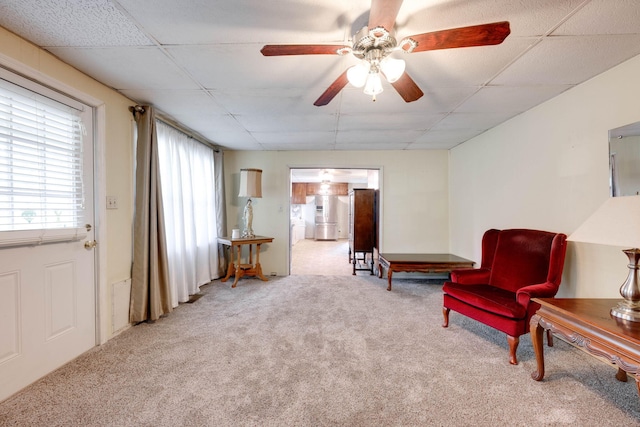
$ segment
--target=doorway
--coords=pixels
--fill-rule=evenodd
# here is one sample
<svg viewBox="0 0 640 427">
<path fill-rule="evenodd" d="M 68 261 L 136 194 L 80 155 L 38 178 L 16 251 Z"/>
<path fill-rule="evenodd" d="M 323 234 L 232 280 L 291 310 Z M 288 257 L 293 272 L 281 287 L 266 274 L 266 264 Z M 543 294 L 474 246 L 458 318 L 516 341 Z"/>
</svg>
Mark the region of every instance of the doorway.
<svg viewBox="0 0 640 427">
<path fill-rule="evenodd" d="M 366 168 L 315 167 L 311 168 L 290 168 L 291 193 L 290 214 L 289 275 L 353 275 L 353 266 L 349 259 L 349 199 L 348 192 L 355 188 L 379 188 L 380 168 Z M 323 196 L 332 198 L 332 203 L 336 204 L 336 235 L 332 235 L 328 238 L 316 221 Z"/>
</svg>

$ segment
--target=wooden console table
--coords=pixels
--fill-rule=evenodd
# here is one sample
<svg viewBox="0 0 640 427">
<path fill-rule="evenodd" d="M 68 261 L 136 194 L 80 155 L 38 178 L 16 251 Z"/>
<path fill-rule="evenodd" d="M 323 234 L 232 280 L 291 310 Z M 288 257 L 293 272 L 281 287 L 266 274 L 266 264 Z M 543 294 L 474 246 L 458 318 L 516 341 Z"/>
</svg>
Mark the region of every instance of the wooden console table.
<svg viewBox="0 0 640 427">
<path fill-rule="evenodd" d="M 230 248 L 230 258 L 226 277 L 220 281 L 225 282 L 235 273 L 235 279 L 232 288 L 235 288 L 238 281 L 241 277 L 250 275 L 259 277 L 262 281 L 269 281 L 263 274 L 259 260 L 260 248 L 261 244 L 265 243 L 269 243 L 273 241 L 273 237 L 258 236 L 251 238 L 241 238 L 219 237 L 218 242 Z M 241 259 L 243 245 L 249 245 L 248 263 L 243 265 Z M 256 245 L 256 254 L 255 263 L 253 263 L 253 254 L 252 245 Z M 234 261 L 234 252 L 237 253 Z M 235 247 L 238 249 L 234 251 Z"/>
<path fill-rule="evenodd" d="M 381 279 L 383 276 L 382 268 L 387 269 L 388 283 L 388 291 L 392 290 L 392 272 L 417 272 L 432 273 L 449 272 L 454 269 L 463 268 L 472 268 L 475 262 L 450 254 L 403 254 L 385 253 L 379 255 L 378 262 L 378 275 Z"/>
<path fill-rule="evenodd" d="M 530 375 L 534 380 L 541 381 L 545 375 L 543 347 L 543 331 L 547 330 L 584 349 L 590 354 L 601 358 L 618 366 L 616 378 L 621 381 L 627 381 L 627 373 L 634 375 L 639 394 L 640 392 L 640 323 L 620 320 L 611 316 L 610 311 L 612 307 L 616 306 L 620 299 L 574 299 L 534 298 L 533 301 L 538 303 L 542 306 L 531 319 L 530 328 L 532 341 L 537 363 L 537 370 Z"/>
</svg>

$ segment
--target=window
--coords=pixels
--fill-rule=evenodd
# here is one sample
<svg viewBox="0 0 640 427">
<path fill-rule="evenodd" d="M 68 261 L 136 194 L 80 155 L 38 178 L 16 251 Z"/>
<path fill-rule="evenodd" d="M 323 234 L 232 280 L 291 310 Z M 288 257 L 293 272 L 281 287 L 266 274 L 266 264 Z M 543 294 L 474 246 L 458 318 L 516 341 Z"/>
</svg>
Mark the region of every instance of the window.
<svg viewBox="0 0 640 427">
<path fill-rule="evenodd" d="M 58 236 L 53 240 L 67 240 L 59 236 L 77 236 L 78 230 L 84 228 L 83 149 L 83 130 L 82 113 L 86 108 L 71 99 L 64 103 L 40 93 L 54 92 L 43 87 L 39 94 L 24 86 L 37 86 L 32 82 L 27 80 L 25 85 L 13 83 L 5 79 L 4 72 L 0 77 L 0 244 L 16 237 L 15 233 L 8 237 L 7 232 L 23 231 L 21 241 L 27 236 L 25 243 L 31 242 L 34 235 L 41 242 L 54 235 Z M 60 233 L 53 230 L 67 230 Z M 55 97 L 60 98 L 60 94 L 55 93 Z M 41 230 L 52 230 L 46 233 Z M 15 77 L 20 83 L 20 77 Z"/>
</svg>

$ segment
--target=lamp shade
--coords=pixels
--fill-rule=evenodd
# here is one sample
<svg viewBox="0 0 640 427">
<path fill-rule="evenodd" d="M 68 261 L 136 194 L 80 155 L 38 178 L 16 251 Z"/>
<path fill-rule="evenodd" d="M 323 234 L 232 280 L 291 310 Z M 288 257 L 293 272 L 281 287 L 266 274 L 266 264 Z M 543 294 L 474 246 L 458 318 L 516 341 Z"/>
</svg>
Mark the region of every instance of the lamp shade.
<svg viewBox="0 0 640 427">
<path fill-rule="evenodd" d="M 406 65 L 404 60 L 400 59 L 395 59 L 390 57 L 386 57 L 381 61 L 380 66 L 381 70 L 389 83 L 394 83 L 401 77 L 405 70 Z"/>
<path fill-rule="evenodd" d="M 373 72 L 375 73 L 370 72 L 367 78 L 364 90 L 365 94 L 374 96 L 384 91 L 383 89 L 380 76 L 378 72 Z"/>
<path fill-rule="evenodd" d="M 350 83 L 355 87 L 362 87 L 365 85 L 368 75 L 370 67 L 369 63 L 365 61 L 361 61 L 360 63 L 351 67 L 347 70 L 347 78 Z"/>
<path fill-rule="evenodd" d="M 626 196 L 624 197 L 611 197 L 568 237 L 568 240 L 572 241 L 625 247 L 630 248 L 640 248 L 640 196 Z"/>
<path fill-rule="evenodd" d="M 262 170 L 260 169 L 240 169 L 240 188 L 238 196 L 241 197 L 245 197 L 262 198 L 262 193 L 261 180 Z"/>
</svg>

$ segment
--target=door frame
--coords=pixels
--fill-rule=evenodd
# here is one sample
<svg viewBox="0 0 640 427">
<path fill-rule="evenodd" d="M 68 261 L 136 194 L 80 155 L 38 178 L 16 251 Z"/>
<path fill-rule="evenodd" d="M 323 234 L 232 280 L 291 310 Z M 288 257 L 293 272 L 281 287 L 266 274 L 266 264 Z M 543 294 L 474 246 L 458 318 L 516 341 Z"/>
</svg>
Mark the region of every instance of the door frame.
<svg viewBox="0 0 640 427">
<path fill-rule="evenodd" d="M 299 169 L 353 169 L 378 170 L 378 202 L 379 209 L 378 214 L 378 233 L 379 231 L 378 242 L 379 246 L 378 250 L 381 254 L 383 245 L 384 213 L 382 208 L 384 205 L 383 200 L 384 196 L 383 185 L 383 165 L 341 165 L 331 164 L 330 166 L 313 164 L 309 165 L 300 165 L 294 164 L 292 165 L 287 165 L 288 169 L 287 178 L 287 186 L 289 195 L 288 200 L 288 210 L 287 214 L 288 232 L 287 268 L 287 275 L 291 275 L 292 263 L 292 252 L 293 248 L 291 242 L 292 242 L 291 229 L 291 212 L 292 200 L 291 196 L 292 180 L 291 178 L 292 170 Z"/>
<path fill-rule="evenodd" d="M 94 187 L 93 191 L 94 203 L 94 217 L 91 221 L 94 225 L 94 235 L 99 244 L 94 250 L 95 340 L 95 346 L 100 345 L 106 342 L 109 336 L 108 301 L 108 291 L 106 271 L 107 238 L 106 227 L 103 220 L 106 216 L 106 166 L 105 157 L 106 123 L 106 105 L 103 101 L 12 58 L 0 52 L 0 66 L 9 71 L 27 78 L 77 100 L 93 108 L 94 132 L 93 162 L 94 170 L 93 177 Z"/>
</svg>

